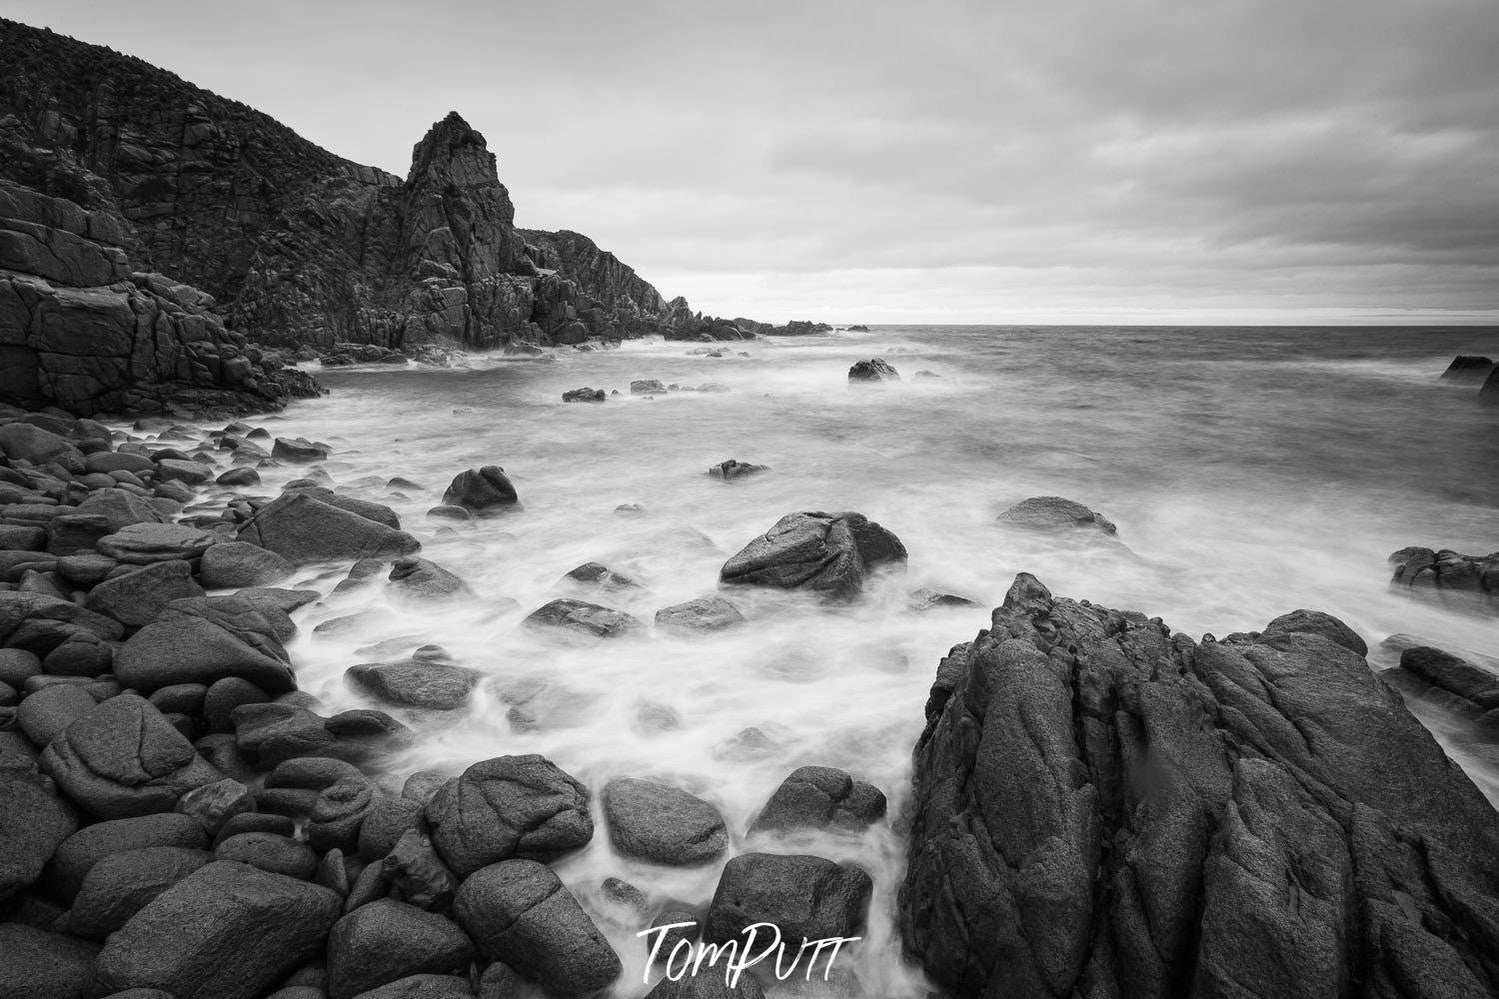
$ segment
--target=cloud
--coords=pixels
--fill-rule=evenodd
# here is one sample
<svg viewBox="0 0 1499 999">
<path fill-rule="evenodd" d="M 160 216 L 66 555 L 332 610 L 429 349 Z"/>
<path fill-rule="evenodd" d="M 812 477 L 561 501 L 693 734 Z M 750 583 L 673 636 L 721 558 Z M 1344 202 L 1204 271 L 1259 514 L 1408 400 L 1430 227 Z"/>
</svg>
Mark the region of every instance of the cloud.
<svg viewBox="0 0 1499 999">
<path fill-rule="evenodd" d="M 711 312 L 780 319 L 804 315 L 859 321 L 1035 321 L 1048 316 L 1106 321 L 1499 320 L 1499 78 L 1490 68 L 1499 33 L 1490 0 L 1227 0 L 1022 4 L 661 0 L 537 4 L 245 3 L 196 9 L 194 18 L 150 0 L 127 12 L 56 0 L 23 4 L 15 16 L 131 52 L 266 111 L 339 154 L 404 173 L 412 143 L 451 106 L 487 135 L 525 225 L 584 230 L 659 286 Z"/>
</svg>

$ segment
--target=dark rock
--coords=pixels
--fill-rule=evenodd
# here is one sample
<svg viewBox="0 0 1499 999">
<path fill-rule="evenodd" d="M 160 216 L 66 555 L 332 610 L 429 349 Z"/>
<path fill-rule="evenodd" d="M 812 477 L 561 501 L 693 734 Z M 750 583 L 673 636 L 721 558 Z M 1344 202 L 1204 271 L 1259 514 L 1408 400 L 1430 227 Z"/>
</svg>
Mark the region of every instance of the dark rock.
<svg viewBox="0 0 1499 999">
<path fill-rule="evenodd" d="M 1029 497 L 1014 505 L 998 516 L 998 522 L 1007 526 L 1038 531 L 1061 531 L 1083 528 L 1099 531 L 1106 535 L 1115 535 L 1118 529 L 1112 522 L 1083 505 L 1074 501 L 1054 496 Z"/>
<path fill-rule="evenodd" d="M 206 851 L 179 847 L 150 847 L 111 854 L 100 859 L 85 876 L 70 911 L 68 927 L 72 934 L 101 942 L 125 925 L 137 912 L 163 892 L 212 860 L 214 856 Z"/>
<path fill-rule="evenodd" d="M 655 616 L 656 628 L 672 633 L 685 634 L 713 632 L 731 628 L 747 622 L 743 615 L 733 603 L 721 597 L 706 596 L 658 610 Z"/>
<path fill-rule="evenodd" d="M 58 797 L 44 779 L 26 770 L 11 767 L 0 751 L 0 903 L 38 881 L 45 865 L 58 849 L 77 829 L 77 817 L 72 807 Z"/>
<path fill-rule="evenodd" d="M 16 711 L 16 725 L 38 749 L 44 748 L 73 722 L 93 711 L 97 705 L 96 700 L 80 687 L 69 685 L 57 685 L 44 688 L 26 697 Z"/>
<path fill-rule="evenodd" d="M 41 758 L 42 769 L 55 780 L 63 793 L 83 810 L 99 818 L 121 818 L 171 810 L 184 793 L 218 780 L 221 776 L 199 756 L 191 743 L 154 707 L 136 694 L 123 694 L 103 702 L 73 722 L 45 748 Z"/>
<path fill-rule="evenodd" d="M 198 570 L 198 577 L 203 586 L 212 589 L 237 589 L 243 587 L 269 586 L 282 581 L 292 575 L 294 567 L 291 562 L 277 553 L 247 542 L 232 541 L 214 544 L 204 551 Z"/>
<path fill-rule="evenodd" d="M 210 836 L 217 836 L 227 821 L 235 815 L 255 811 L 255 798 L 245 784 L 231 778 L 226 778 L 185 793 L 177 802 L 175 811 L 195 818 Z"/>
<path fill-rule="evenodd" d="M 708 468 L 708 476 L 726 481 L 733 481 L 771 470 L 769 466 L 742 462 L 735 459 L 729 459 Z"/>
<path fill-rule="evenodd" d="M 116 619 L 128 627 L 140 627 L 155 619 L 173 600 L 204 595 L 204 589 L 192 578 L 192 566 L 186 561 L 168 559 L 108 578 L 92 589 L 85 602 L 86 608 Z"/>
<path fill-rule="evenodd" d="M 729 987 L 724 973 L 714 968 L 708 968 L 706 961 L 701 975 L 687 974 L 676 980 L 664 977 L 646 995 L 646 999 L 763 999 L 765 994 L 757 979 L 748 974 L 741 975 L 733 987 Z M 670 953 L 663 942 L 662 960 L 666 959 Z M 683 966 L 679 963 L 672 965 L 674 970 Z M 814 975 L 810 980 L 817 981 Z"/>
<path fill-rule="evenodd" d="M 474 940 L 483 958 L 502 962 L 559 999 L 587 996 L 612 984 L 622 972 L 622 964 L 613 949 L 569 891 L 549 868 L 530 860 L 509 860 L 480 869 L 465 880 L 454 901 L 455 918 Z"/>
<path fill-rule="evenodd" d="M 1406 649 L 1400 654 L 1399 668 L 1423 682 L 1465 702 L 1481 713 L 1499 709 L 1499 675 L 1443 650 L 1427 646 L 1417 646 Z"/>
<path fill-rule="evenodd" d="M 603 789 L 601 800 L 611 842 L 617 851 L 626 856 L 672 866 L 696 866 L 716 860 L 727 849 L 727 833 L 722 815 L 708 802 L 670 785 L 633 778 L 622 777 L 610 780 Z"/>
<path fill-rule="evenodd" d="M 355 665 L 346 670 L 345 677 L 354 687 L 383 703 L 395 706 L 436 710 L 454 710 L 465 705 L 482 676 L 479 671 L 445 662 L 413 658 L 398 662 Z"/>
<path fill-rule="evenodd" d="M 1462 606 L 1493 611 L 1499 608 L 1499 552 L 1483 555 L 1466 555 L 1450 550 L 1435 551 L 1426 548 L 1412 547 L 1399 550 L 1390 556 L 1389 562 L 1395 566 L 1391 587 L 1404 587 L 1415 592 L 1431 593 L 1440 599 Z"/>
<path fill-rule="evenodd" d="M 454 521 L 461 523 L 471 523 L 476 519 L 473 513 L 465 508 L 457 506 L 440 505 L 427 509 L 427 516 L 434 519 Z"/>
<path fill-rule="evenodd" d="M 1460 384 L 1480 385 L 1495 368 L 1495 362 L 1487 357 L 1479 356 L 1457 355 L 1440 378 Z"/>
<path fill-rule="evenodd" d="M 339 919 L 328 938 L 328 999 L 352 999 L 359 994 L 416 973 L 464 975 L 474 958 L 474 948 L 466 934 L 447 918 L 395 901 L 381 898 Z"/>
<path fill-rule="evenodd" d="M 99 553 L 122 563 L 142 565 L 165 561 L 198 558 L 217 538 L 199 529 L 181 524 L 136 523 L 128 525 L 101 539 L 98 544 Z"/>
<path fill-rule="evenodd" d="M 849 383 L 874 383 L 890 381 L 900 381 L 900 377 L 896 369 L 887 362 L 880 358 L 858 361 L 849 369 L 848 376 Z"/>
<path fill-rule="evenodd" d="M 95 823 L 79 829 L 60 844 L 44 872 L 44 882 L 50 892 L 65 901 L 71 902 L 80 890 L 87 875 L 97 863 L 107 856 L 155 847 L 174 847 L 192 850 L 207 850 L 210 840 L 200 824 L 188 815 L 165 813 Z"/>
<path fill-rule="evenodd" d="M 726 864 L 708 912 L 703 935 L 711 943 L 738 938 L 746 926 L 759 922 L 774 922 L 789 945 L 798 946 L 802 941 L 862 935 L 873 886 L 868 874 L 852 864 L 841 865 L 817 856 L 750 853 L 731 858 Z"/>
<path fill-rule="evenodd" d="M 606 400 L 606 395 L 603 389 L 594 389 L 587 386 L 566 391 L 562 395 L 562 402 L 584 402 L 601 403 Z"/>
<path fill-rule="evenodd" d="M 522 623 L 530 627 L 557 628 L 601 638 L 615 638 L 643 631 L 644 625 L 638 619 L 625 612 L 574 599 L 560 598 L 550 602 L 528 615 Z"/>
<path fill-rule="evenodd" d="M 246 679 L 236 676 L 229 676 L 216 680 L 208 686 L 203 699 L 202 714 L 211 732 L 222 733 L 233 732 L 232 711 L 243 704 L 267 703 L 271 698 L 269 694 Z"/>
<path fill-rule="evenodd" d="M 858 595 L 871 572 L 885 566 L 904 567 L 907 552 L 897 537 L 858 513 L 791 513 L 781 518 L 767 533 L 754 540 L 725 563 L 719 577 L 724 584 L 806 589 L 837 599 L 849 599 Z"/>
<path fill-rule="evenodd" d="M 382 877 L 390 886 L 393 897 L 422 909 L 431 910 L 447 910 L 459 885 L 459 881 L 438 856 L 429 838 L 418 827 L 405 830 L 380 863 Z"/>
<path fill-rule="evenodd" d="M 443 504 L 463 507 L 482 517 L 494 516 L 507 511 L 520 508 L 516 490 L 501 466 L 491 465 L 475 469 L 469 469 L 456 476 L 444 494 Z"/>
<path fill-rule="evenodd" d="M 21 422 L 0 425 L 0 451 L 6 458 L 28 462 L 38 467 L 54 462 L 69 472 L 83 472 L 85 467 L 83 455 L 74 445 L 64 438 L 39 427 Z"/>
<path fill-rule="evenodd" d="M 252 487 L 260 484 L 261 478 L 259 474 L 255 469 L 245 466 L 232 468 L 220 474 L 214 481 L 219 485 L 233 487 Z"/>
<path fill-rule="evenodd" d="M 586 787 L 540 755 L 501 756 L 471 765 L 462 775 L 446 784 L 425 807 L 433 845 L 446 864 L 460 877 L 466 877 L 481 867 L 514 857 L 551 861 L 588 843 L 593 833 Z"/>
<path fill-rule="evenodd" d="M 228 836 L 214 846 L 214 858 L 221 861 L 237 861 L 270 873 L 305 881 L 311 880 L 318 870 L 318 857 L 311 847 L 287 835 L 261 831 L 247 831 Z"/>
<path fill-rule="evenodd" d="M 1481 404 L 1492 405 L 1499 405 L 1499 365 L 1490 373 L 1480 388 L 1478 395 L 1478 400 Z"/>
<path fill-rule="evenodd" d="M 265 833 L 294 838 L 296 824 L 294 820 L 286 816 L 261 812 L 241 812 L 229 817 L 217 833 L 211 846 L 215 849 L 230 838 L 245 833 Z"/>
<path fill-rule="evenodd" d="M 417 830 L 422 823 L 425 805 L 403 797 L 382 796 L 374 799 L 365 814 L 358 831 L 358 855 L 367 861 L 377 861 L 386 857 L 408 830 Z"/>
<path fill-rule="evenodd" d="M 1261 640 L 1271 644 L 1275 639 L 1298 634 L 1319 635 L 1361 656 L 1367 655 L 1368 647 L 1364 640 L 1346 624 L 1332 615 L 1317 611 L 1298 609 L 1273 619 L 1259 636 Z"/>
<path fill-rule="evenodd" d="M 239 677 L 270 693 L 283 693 L 295 689 L 295 678 L 282 642 L 293 629 L 284 612 L 243 593 L 237 595 L 177 601 L 127 640 L 115 657 L 114 670 L 121 681 L 141 691 L 153 691 L 164 686 L 185 683 L 212 684 L 225 677 Z"/>
<path fill-rule="evenodd" d="M 91 999 L 93 963 L 98 952 L 98 944 L 12 922 L 2 922 L 0 926 L 0 953 L 5 957 L 0 962 L 0 994 L 9 999 Z"/>
<path fill-rule="evenodd" d="M 636 517 L 645 515 L 647 511 L 643 505 L 636 503 L 624 503 L 615 507 L 613 513 L 617 516 Z"/>
<path fill-rule="evenodd" d="M 473 993 L 466 977 L 447 975 L 419 974 L 406 977 L 360 994 L 355 999 L 472 999 Z"/>
<path fill-rule="evenodd" d="M 913 612 L 922 613 L 936 609 L 968 607 L 980 607 L 977 602 L 967 598 L 930 587 L 922 586 L 911 592 L 907 600 L 907 608 Z"/>
<path fill-rule="evenodd" d="M 273 458 L 288 461 L 301 463 L 324 460 L 328 457 L 330 449 L 327 444 L 311 442 L 302 437 L 292 438 L 276 437 L 274 442 L 271 454 Z"/>
<path fill-rule="evenodd" d="M 312 811 L 308 829 L 309 840 L 314 848 L 322 852 L 335 848 L 351 853 L 356 850 L 361 826 L 374 801 L 375 792 L 370 782 L 361 776 L 357 778 L 345 778 L 319 792 Z"/>
<path fill-rule="evenodd" d="M 272 551 L 296 565 L 330 561 L 350 561 L 367 558 L 389 559 L 413 554 L 421 548 L 420 543 L 408 534 L 298 491 L 284 494 L 265 506 L 238 531 L 239 539 Z"/>
<path fill-rule="evenodd" d="M 631 395 L 640 395 L 663 394 L 667 392 L 667 386 L 658 379 L 634 379 L 629 384 L 629 391 Z"/>
<path fill-rule="evenodd" d="M 1475 908 L 1497 870 L 1499 815 L 1357 653 L 1320 633 L 1296 632 L 1193 643 L 1154 619 L 1053 597 L 1035 578 L 1022 574 L 975 641 L 955 647 L 939 668 L 916 751 L 907 872 L 898 904 L 902 939 L 936 986 L 955 996 L 1164 995 L 1190 983 L 1193 994 L 1261 996 L 1404 993 L 1418 980 L 1421 994 L 1479 995 L 1491 989 L 1499 938 Z"/>
<path fill-rule="evenodd" d="M 232 862 L 216 861 L 199 869 L 158 896 L 109 939 L 99 956 L 95 972 L 105 988 L 160 987 L 180 999 L 254 999 L 321 951 L 327 935 L 339 915 L 340 899 L 329 889 Z"/>
<path fill-rule="evenodd" d="M 326 504 L 357 515 L 394 530 L 399 530 L 401 526 L 399 516 L 388 506 L 378 503 L 338 493 L 316 484 L 299 481 L 286 485 L 284 492 L 293 492 L 309 496 Z"/>
<path fill-rule="evenodd" d="M 578 566 L 564 575 L 564 579 L 580 584 L 610 589 L 638 589 L 642 586 L 630 576 L 612 569 L 600 562 L 592 561 Z"/>
<path fill-rule="evenodd" d="M 133 524 L 148 523 L 165 523 L 167 518 L 146 499 L 124 489 L 115 488 L 93 492 L 77 506 L 77 515 L 102 518 L 106 534 L 113 534 Z"/>
<path fill-rule="evenodd" d="M 886 796 L 870 783 L 856 780 L 844 771 L 828 767 L 804 766 L 795 770 L 783 781 L 751 824 L 750 833 L 810 829 L 830 829 L 860 831 L 883 818 L 886 811 Z"/>
<path fill-rule="evenodd" d="M 388 589 L 401 598 L 418 601 L 441 601 L 474 596 L 473 592 L 463 580 L 448 570 L 427 559 L 409 556 L 395 560 L 388 577 Z"/>
</svg>

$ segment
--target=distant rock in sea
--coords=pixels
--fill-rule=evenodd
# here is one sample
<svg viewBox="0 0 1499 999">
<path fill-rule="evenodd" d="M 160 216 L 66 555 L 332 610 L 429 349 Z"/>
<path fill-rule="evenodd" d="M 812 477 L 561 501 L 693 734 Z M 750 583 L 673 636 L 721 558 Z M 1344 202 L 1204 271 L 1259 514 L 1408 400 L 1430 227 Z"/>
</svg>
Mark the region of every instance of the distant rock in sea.
<svg viewBox="0 0 1499 999">
<path fill-rule="evenodd" d="M 1495 369 L 1495 362 L 1486 356 L 1458 355 L 1441 375 L 1441 379 L 1463 384 L 1482 384 Z"/>
</svg>

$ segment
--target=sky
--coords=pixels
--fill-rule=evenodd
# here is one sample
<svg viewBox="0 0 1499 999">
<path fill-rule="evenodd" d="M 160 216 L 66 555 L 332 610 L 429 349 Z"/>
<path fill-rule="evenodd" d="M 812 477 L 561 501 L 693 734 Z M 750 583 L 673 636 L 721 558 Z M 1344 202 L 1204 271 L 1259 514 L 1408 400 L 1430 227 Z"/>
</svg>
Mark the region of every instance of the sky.
<svg viewBox="0 0 1499 999">
<path fill-rule="evenodd" d="M 451 109 L 485 135 L 525 227 L 584 231 L 670 296 L 717 315 L 875 323 L 1499 323 L 1499 5 L 1493 0 L 905 0 L 584 0 L 396 3 L 256 0 L 103 4 L 70 0 L 0 0 L 3 15 L 127 52 L 266 112 L 334 153 L 405 176 L 414 142 Z"/>
</svg>

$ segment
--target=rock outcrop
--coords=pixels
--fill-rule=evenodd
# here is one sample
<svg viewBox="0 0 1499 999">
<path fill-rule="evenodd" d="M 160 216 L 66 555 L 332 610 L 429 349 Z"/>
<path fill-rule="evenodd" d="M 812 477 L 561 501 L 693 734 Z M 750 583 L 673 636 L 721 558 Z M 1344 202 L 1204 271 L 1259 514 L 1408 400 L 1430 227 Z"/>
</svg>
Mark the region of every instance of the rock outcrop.
<svg viewBox="0 0 1499 999">
<path fill-rule="evenodd" d="M 834 599 L 850 599 L 858 595 L 872 572 L 883 567 L 904 567 L 908 552 L 894 534 L 858 513 L 803 512 L 785 515 L 763 535 L 755 539 L 724 563 L 719 577 L 722 584 L 810 590 Z"/>
<path fill-rule="evenodd" d="M 488 349 L 512 343 L 567 344 L 661 332 L 688 339 L 736 339 L 755 336 L 729 321 L 701 317 L 680 298 L 669 301 L 614 256 L 577 233 L 516 229 L 512 202 L 483 137 L 454 112 L 437 122 L 415 147 L 406 178 L 348 161 L 311 143 L 262 113 L 199 88 L 140 60 L 26 25 L 0 19 L 0 117 L 9 125 L 0 155 L 0 177 L 76 201 L 107 200 L 126 224 L 95 236 L 107 250 L 78 257 L 71 286 L 100 286 L 123 280 L 121 253 L 218 301 L 232 329 L 260 345 L 341 348 L 340 357 L 364 344 L 411 353 L 434 343 Z M 53 165 L 75 157 L 87 178 L 54 184 Z"/>
<path fill-rule="evenodd" d="M 954 997 L 1168 996 L 1485 996 L 1499 986 L 1499 815 L 1338 631 L 1319 616 L 1288 617 L 1268 632 L 1194 642 L 1141 615 L 1053 597 L 1033 576 L 1021 574 L 984 632 L 943 659 L 927 705 L 927 726 L 916 748 L 908 868 L 900 896 L 900 928 L 906 948 L 940 987 Z"/>
<path fill-rule="evenodd" d="M 1446 549 L 1436 550 L 1420 547 L 1408 547 L 1392 553 L 1388 561 L 1394 568 L 1391 587 L 1403 587 L 1413 592 L 1430 594 L 1443 601 L 1448 601 L 1477 610 L 1499 611 L 1499 552 L 1482 555 L 1467 555 Z"/>
</svg>

